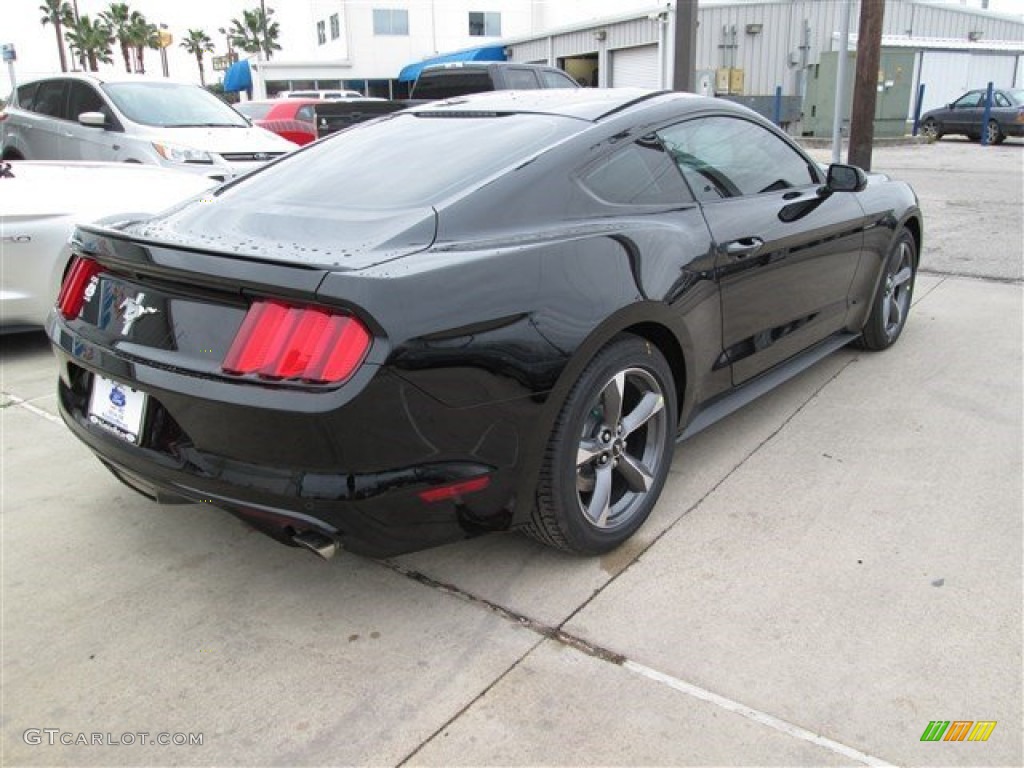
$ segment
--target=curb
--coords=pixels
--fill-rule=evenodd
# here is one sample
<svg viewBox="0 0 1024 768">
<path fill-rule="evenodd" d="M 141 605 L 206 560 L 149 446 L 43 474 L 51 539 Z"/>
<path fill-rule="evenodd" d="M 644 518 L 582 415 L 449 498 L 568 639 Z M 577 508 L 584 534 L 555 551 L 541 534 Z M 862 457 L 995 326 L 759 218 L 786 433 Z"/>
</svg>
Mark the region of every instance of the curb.
<svg viewBox="0 0 1024 768">
<path fill-rule="evenodd" d="M 873 139 L 872 147 L 887 147 L 902 146 L 925 145 L 931 143 L 923 136 L 886 137 Z M 804 147 L 813 148 L 832 148 L 832 137 L 795 137 L 797 142 Z M 848 149 L 850 140 L 843 138 L 843 148 Z"/>
</svg>

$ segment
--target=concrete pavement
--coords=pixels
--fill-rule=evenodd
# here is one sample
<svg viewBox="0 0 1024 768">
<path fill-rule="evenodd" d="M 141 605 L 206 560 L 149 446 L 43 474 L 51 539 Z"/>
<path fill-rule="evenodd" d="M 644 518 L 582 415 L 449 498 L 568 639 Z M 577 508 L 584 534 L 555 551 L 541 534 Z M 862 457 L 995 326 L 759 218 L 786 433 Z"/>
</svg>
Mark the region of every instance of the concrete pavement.
<svg viewBox="0 0 1024 768">
<path fill-rule="evenodd" d="M 2 358 L 2 761 L 3 765 L 525 765 L 817 765 L 822 764 L 1021 765 L 1022 453 L 1022 144 L 994 148 L 944 141 L 934 145 L 875 150 L 875 168 L 914 181 L 926 215 L 926 247 L 911 320 L 897 347 L 877 355 L 846 349 L 680 447 L 662 501 L 636 539 L 607 557 L 586 560 L 559 555 L 516 535 L 486 537 L 379 563 L 345 554 L 327 564 L 250 532 L 233 518 L 203 505 L 160 508 L 124 489 L 54 419 L 52 360 L 41 336 L 4 338 Z M 920 742 L 932 720 L 997 721 L 987 742 Z M 141 745 L 139 734 L 202 734 L 202 745 Z M 95 733 L 122 744 L 61 745 Z M 958 214 L 967 198 L 983 215 Z"/>
</svg>

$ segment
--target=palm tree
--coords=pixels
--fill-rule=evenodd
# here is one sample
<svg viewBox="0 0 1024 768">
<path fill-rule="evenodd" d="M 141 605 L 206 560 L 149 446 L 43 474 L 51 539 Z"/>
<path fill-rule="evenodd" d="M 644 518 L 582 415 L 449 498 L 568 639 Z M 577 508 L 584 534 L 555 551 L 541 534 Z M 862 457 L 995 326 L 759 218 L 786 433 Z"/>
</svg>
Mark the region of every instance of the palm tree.
<svg viewBox="0 0 1024 768">
<path fill-rule="evenodd" d="M 125 66 L 127 72 L 131 73 L 130 51 L 132 13 L 127 3 L 111 3 L 107 10 L 98 15 L 104 21 L 114 36 L 119 42 Z"/>
<path fill-rule="evenodd" d="M 274 13 L 273 8 L 267 8 L 265 14 L 262 7 L 251 10 L 243 10 L 242 20 L 232 18 L 229 30 L 229 39 L 234 46 L 249 53 L 263 53 L 267 60 L 271 59 L 273 50 L 281 50 L 281 46 L 276 42 L 280 32 L 279 24 L 269 19 Z"/>
<path fill-rule="evenodd" d="M 76 23 L 72 24 L 66 32 L 66 38 L 72 51 L 77 55 L 84 66 L 87 60 L 89 70 L 94 72 L 98 71 L 98 62 L 112 63 L 111 48 L 114 38 L 108 26 L 101 20 L 92 21 L 87 14 L 82 14 Z"/>
<path fill-rule="evenodd" d="M 45 0 L 39 9 L 44 15 L 41 20 L 42 25 L 53 24 L 57 40 L 61 68 L 62 72 L 67 72 L 67 62 L 63 39 L 63 27 L 74 23 L 72 7 L 64 0 Z"/>
<path fill-rule="evenodd" d="M 187 37 L 181 41 L 180 46 L 188 52 L 196 57 L 198 67 L 200 75 L 201 84 L 205 87 L 205 76 L 203 60 L 204 53 L 208 52 L 212 53 L 214 50 L 213 40 L 201 29 L 189 29 Z"/>
<path fill-rule="evenodd" d="M 156 50 L 160 48 L 159 28 L 154 24 L 149 23 L 141 13 L 133 11 L 131 15 L 131 22 L 129 28 L 129 43 L 133 50 L 135 60 L 134 64 L 136 73 L 145 74 L 144 52 L 145 48 Z"/>
</svg>

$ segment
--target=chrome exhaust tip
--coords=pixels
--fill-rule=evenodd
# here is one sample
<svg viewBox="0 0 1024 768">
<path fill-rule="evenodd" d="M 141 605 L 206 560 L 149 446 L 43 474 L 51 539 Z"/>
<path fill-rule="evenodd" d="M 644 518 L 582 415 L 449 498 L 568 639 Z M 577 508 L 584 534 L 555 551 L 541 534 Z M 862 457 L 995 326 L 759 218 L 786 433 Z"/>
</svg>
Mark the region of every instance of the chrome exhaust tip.
<svg viewBox="0 0 1024 768">
<path fill-rule="evenodd" d="M 293 543 L 310 551 L 325 560 L 330 560 L 336 553 L 340 547 L 338 541 L 324 534 L 314 530 L 305 530 L 297 533 L 292 537 Z"/>
</svg>

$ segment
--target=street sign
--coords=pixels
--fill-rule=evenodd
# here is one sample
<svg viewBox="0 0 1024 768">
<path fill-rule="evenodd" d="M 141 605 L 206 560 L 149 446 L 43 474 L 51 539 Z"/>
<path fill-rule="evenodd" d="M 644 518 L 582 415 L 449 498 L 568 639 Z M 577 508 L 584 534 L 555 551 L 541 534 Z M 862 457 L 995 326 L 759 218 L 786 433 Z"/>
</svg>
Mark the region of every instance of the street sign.
<svg viewBox="0 0 1024 768">
<path fill-rule="evenodd" d="M 230 68 L 231 65 L 237 61 L 237 54 L 232 53 L 225 55 L 212 57 L 212 66 L 214 71 L 225 71 Z"/>
<path fill-rule="evenodd" d="M 16 50 L 13 43 L 0 45 L 0 53 L 2 53 L 2 60 L 6 62 L 12 62 L 17 60 Z"/>
</svg>

